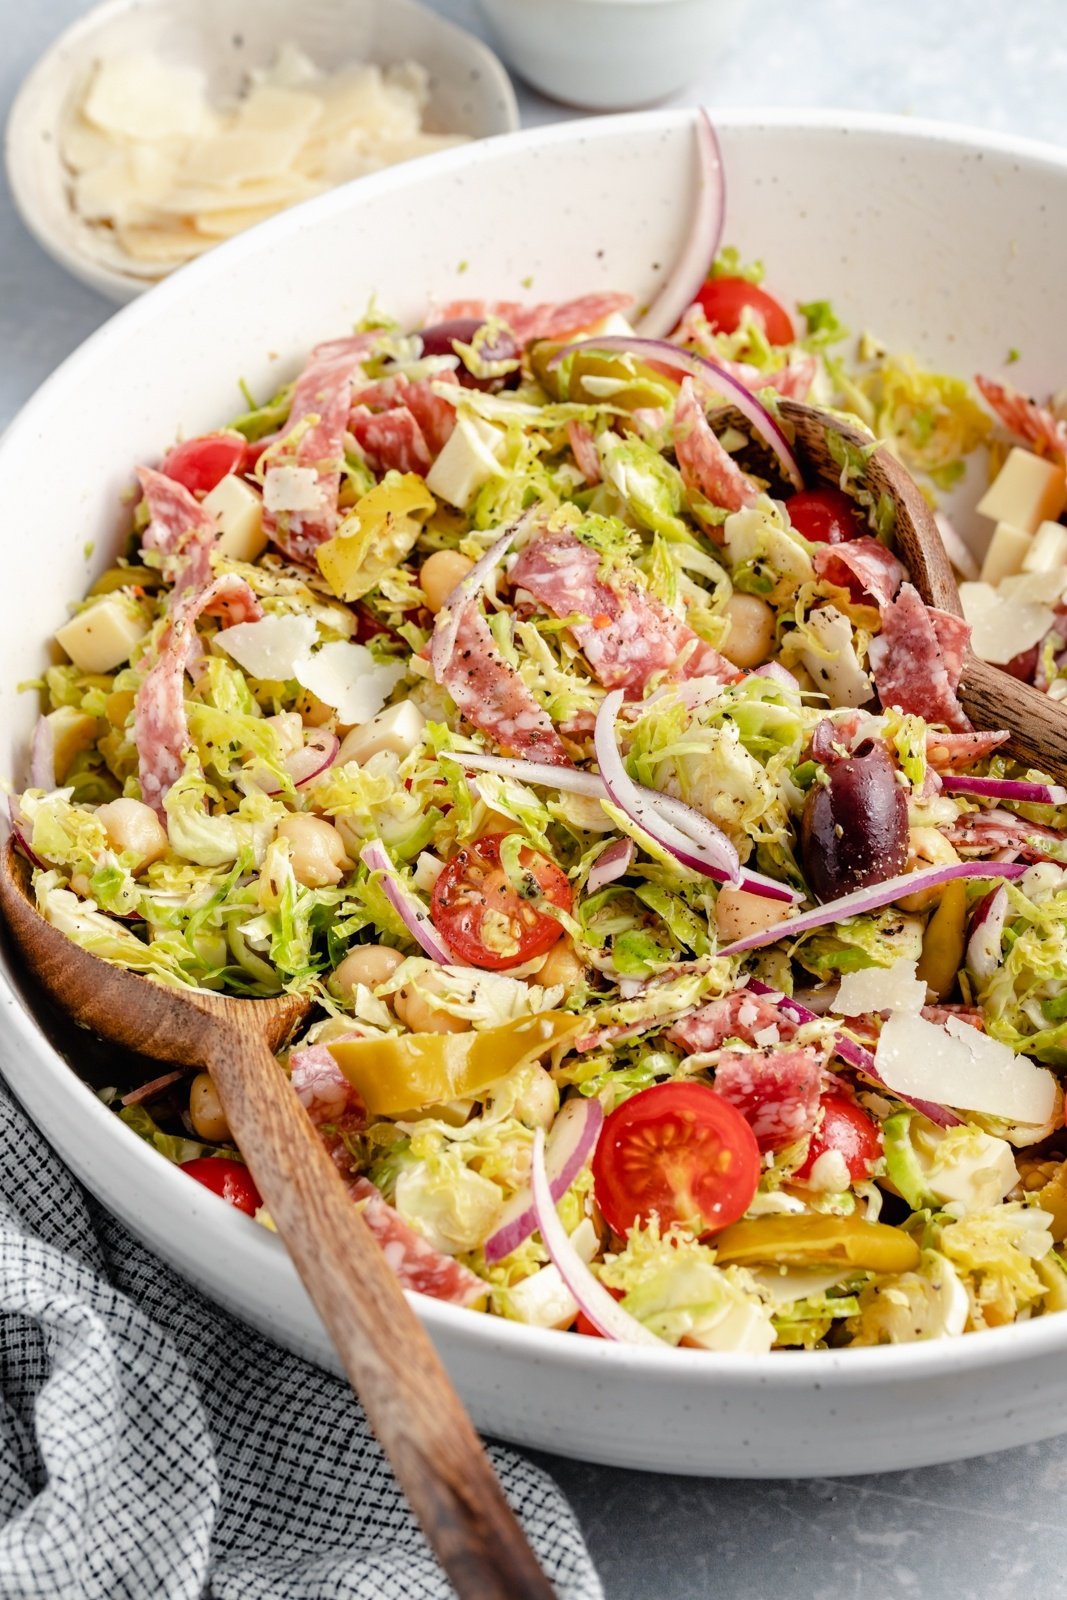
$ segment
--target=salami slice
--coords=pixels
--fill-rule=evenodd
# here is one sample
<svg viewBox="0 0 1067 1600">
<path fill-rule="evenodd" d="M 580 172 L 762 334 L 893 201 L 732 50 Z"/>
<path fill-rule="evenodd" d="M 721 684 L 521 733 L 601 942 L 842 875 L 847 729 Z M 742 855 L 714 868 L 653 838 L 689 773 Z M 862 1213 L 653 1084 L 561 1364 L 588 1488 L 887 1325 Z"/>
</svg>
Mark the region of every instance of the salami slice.
<svg viewBox="0 0 1067 1600">
<path fill-rule="evenodd" d="M 955 693 L 962 677 L 966 648 L 970 638 L 971 628 L 964 619 L 933 607 L 928 607 L 927 611 L 944 661 L 950 685 Z"/>
<path fill-rule="evenodd" d="M 962 813 L 944 832 L 959 853 L 966 857 L 980 856 L 1008 852 L 1029 859 L 1050 859 L 1049 852 L 1042 848 L 1041 840 L 1049 840 L 1061 848 L 1067 840 L 1067 835 L 1056 829 L 1029 820 L 999 808 Z"/>
<path fill-rule="evenodd" d="M 188 588 L 200 588 L 210 583 L 212 574 L 211 555 L 218 531 L 212 517 L 183 485 L 154 469 L 143 467 L 137 473 L 149 514 L 149 522 L 142 536 L 142 549 L 155 551 L 165 557 L 164 572 L 176 589 L 171 598 L 171 605 Z"/>
<path fill-rule="evenodd" d="M 781 1049 L 723 1051 L 715 1068 L 714 1090 L 738 1109 L 749 1123 L 761 1152 L 778 1151 L 813 1132 L 818 1111 L 823 1068 L 820 1054 L 813 1047 L 792 1047 Z"/>
<path fill-rule="evenodd" d="M 459 382 L 454 372 L 445 370 L 435 375 L 433 382 L 423 379 L 412 382 L 403 374 L 357 387 L 352 396 L 353 409 L 364 408 L 373 412 L 388 411 L 396 407 L 405 407 L 417 422 L 431 456 L 435 459 L 454 430 L 456 418 L 455 405 L 436 391 L 434 385 L 454 386 L 459 391 Z"/>
<path fill-rule="evenodd" d="M 290 559 L 313 563 L 316 548 L 332 535 L 338 520 L 337 504 L 352 383 L 365 358 L 381 336 L 377 330 L 317 345 L 296 383 L 285 435 L 292 434 L 301 423 L 308 422 L 289 453 L 284 448 L 284 439 L 272 458 L 273 464 L 312 467 L 318 476 L 319 503 L 314 510 L 277 514 L 264 509 L 264 526 L 271 538 Z"/>
<path fill-rule="evenodd" d="M 465 318 L 485 320 L 493 316 L 506 324 L 518 343 L 523 345 L 538 339 L 564 340 L 601 322 L 611 315 L 624 312 L 633 304 L 633 295 L 619 293 L 589 294 L 566 302 L 525 305 L 518 302 L 466 300 L 452 302 L 441 309 L 437 320 L 444 321 Z"/>
<path fill-rule="evenodd" d="M 981 1009 L 961 1004 L 936 1004 L 921 1007 L 921 1014 L 923 1018 L 936 1025 L 943 1026 L 953 1018 L 970 1026 L 981 1032 L 985 1032 L 985 1019 Z"/>
<path fill-rule="evenodd" d="M 182 772 L 189 739 L 184 698 L 186 669 L 200 648 L 195 623 L 202 614 L 221 615 L 228 626 L 245 621 L 258 621 L 263 615 L 258 599 L 243 578 L 227 573 L 200 590 L 189 590 L 177 601 L 159 645 L 158 656 L 139 687 L 135 703 L 134 738 L 138 752 L 140 780 L 143 798 L 166 823 L 163 799 Z"/>
<path fill-rule="evenodd" d="M 373 412 L 362 406 L 352 409 L 348 425 L 372 470 L 381 475 L 391 469 L 404 473 L 414 473 L 424 476 L 430 470 L 433 460 L 428 444 L 416 418 L 406 405 L 397 405 L 387 411 Z"/>
<path fill-rule="evenodd" d="M 329 1049 L 323 1043 L 292 1051 L 289 1060 L 292 1087 L 319 1131 L 322 1141 L 335 1164 L 347 1179 L 354 1178 L 358 1172 L 346 1141 L 346 1136 L 360 1132 L 367 1124 L 366 1109 L 358 1092 L 344 1076 Z M 358 1029 L 345 1037 L 362 1037 Z"/>
<path fill-rule="evenodd" d="M 818 544 L 813 553 L 813 565 L 818 576 L 847 591 L 856 602 L 871 600 L 880 607 L 888 605 L 896 595 L 906 575 L 901 563 L 886 547 L 872 537 L 862 537 L 839 544 Z"/>
<path fill-rule="evenodd" d="M 755 484 L 727 452 L 709 424 L 692 379 L 687 377 L 682 384 L 675 410 L 674 425 L 676 455 L 683 482 L 690 493 L 698 493 L 716 506 L 735 511 L 752 504 L 760 493 Z"/>
<path fill-rule="evenodd" d="M 584 477 L 586 484 L 591 487 L 599 483 L 602 476 L 599 456 L 596 447 L 593 433 L 588 424 L 578 419 L 572 419 L 567 425 L 568 441 L 576 462 Z"/>
<path fill-rule="evenodd" d="M 452 649 L 444 664 L 433 663 L 436 681 L 445 688 L 465 718 L 508 754 L 554 765 L 572 765 L 553 723 L 521 678 L 500 654 L 477 599 L 467 601 L 459 618 Z M 446 612 L 440 613 L 438 627 L 452 626 Z"/>
<path fill-rule="evenodd" d="M 422 1239 L 384 1199 L 376 1187 L 367 1178 L 359 1178 L 349 1187 L 353 1199 L 360 1203 L 364 1220 L 380 1246 L 387 1262 L 404 1289 L 468 1307 L 487 1296 L 487 1285 L 472 1272 Z"/>
<path fill-rule="evenodd" d="M 1007 730 L 983 730 L 965 733 L 945 733 L 929 730 L 926 739 L 927 762 L 938 771 L 965 770 L 991 754 L 1011 737 Z"/>
<path fill-rule="evenodd" d="M 948 662 L 943 654 L 934 617 L 912 585 L 905 582 L 894 602 L 882 608 L 882 630 L 870 646 L 869 659 L 882 705 L 921 716 L 929 723 L 942 723 L 954 731 L 971 732 L 971 724 L 957 698 L 958 672 L 954 681 L 951 671 L 959 666 L 953 645 Z"/>
<path fill-rule="evenodd" d="M 1067 424 L 1059 419 L 1046 407 L 1041 406 L 1009 385 L 978 375 L 976 383 L 982 395 L 1007 430 L 1018 438 L 1030 449 L 1067 459 Z"/>
<path fill-rule="evenodd" d="M 606 688 L 625 688 L 632 697 L 639 695 L 655 672 L 674 678 L 708 677 L 724 683 L 736 680 L 739 671 L 642 586 L 635 568 L 615 569 L 609 582 L 599 577 L 600 557 L 571 533 L 561 532 L 532 540 L 520 553 L 510 573 L 512 583 L 528 591 L 540 605 L 560 619 L 581 617 L 568 625 L 599 682 Z"/>
<path fill-rule="evenodd" d="M 710 1001 L 668 1030 L 666 1037 L 691 1054 L 716 1051 L 728 1040 L 739 1040 L 753 1047 L 790 1041 L 796 1033 L 796 1024 L 770 1000 L 745 990 L 741 990 Z M 770 1029 L 776 1030 L 776 1038 L 768 1039 L 767 1034 Z"/>
</svg>

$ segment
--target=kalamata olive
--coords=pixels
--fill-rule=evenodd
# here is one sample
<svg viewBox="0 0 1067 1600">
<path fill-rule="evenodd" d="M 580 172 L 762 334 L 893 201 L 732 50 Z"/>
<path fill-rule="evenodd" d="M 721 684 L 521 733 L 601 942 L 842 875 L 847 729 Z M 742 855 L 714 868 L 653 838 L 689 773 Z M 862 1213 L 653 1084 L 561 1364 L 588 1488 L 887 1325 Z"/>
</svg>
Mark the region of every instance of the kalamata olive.
<svg viewBox="0 0 1067 1600">
<path fill-rule="evenodd" d="M 456 375 L 461 385 L 489 392 L 517 387 L 522 377 L 519 368 L 494 377 L 478 377 L 467 368 L 456 344 L 470 345 L 484 322 L 475 318 L 456 318 L 419 330 L 424 356 L 442 356 L 459 355 L 460 361 Z M 507 330 L 501 327 L 490 343 L 483 345 L 479 352 L 484 360 L 491 362 L 518 362 L 521 356 L 521 349 Z"/>
<path fill-rule="evenodd" d="M 801 845 L 806 878 L 816 898 L 823 903 L 903 872 L 907 862 L 907 802 L 884 744 L 868 739 L 851 755 L 840 755 L 834 750 L 824 760 L 825 781 L 816 781 L 808 792 L 801 824 Z"/>
</svg>

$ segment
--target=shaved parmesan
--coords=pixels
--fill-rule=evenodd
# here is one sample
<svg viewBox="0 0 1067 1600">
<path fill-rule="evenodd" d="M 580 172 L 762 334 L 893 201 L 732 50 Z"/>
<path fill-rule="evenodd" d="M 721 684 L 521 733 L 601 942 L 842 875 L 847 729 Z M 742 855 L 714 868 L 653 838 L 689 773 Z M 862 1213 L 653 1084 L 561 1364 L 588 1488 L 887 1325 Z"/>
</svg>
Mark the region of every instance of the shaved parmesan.
<svg viewBox="0 0 1067 1600">
<path fill-rule="evenodd" d="M 201 133 L 210 121 L 206 100 L 206 81 L 203 73 L 195 67 L 165 61 L 148 53 L 132 53 L 101 60 L 92 79 L 82 106 L 85 118 L 102 131 L 136 140 L 153 140 L 175 135 L 191 137 Z"/>
<path fill-rule="evenodd" d="M 982 582 L 960 584 L 959 591 L 965 618 L 972 628 L 971 646 L 981 659 L 1001 666 L 1039 642 L 1053 625 L 1054 613 L 1047 601 L 1056 598 L 1055 584 L 1050 573 L 1027 573 L 1005 579 L 998 587 Z"/>
<path fill-rule="evenodd" d="M 841 1016 L 858 1017 L 873 1013 L 898 1011 L 919 1012 L 926 1002 L 928 986 L 916 976 L 916 963 L 914 959 L 901 958 L 888 968 L 870 967 L 848 973 L 843 977 L 832 1010 Z"/>
<path fill-rule="evenodd" d="M 216 637 L 215 644 L 227 653 L 252 677 L 267 680 L 286 681 L 295 678 L 297 664 L 308 658 L 317 638 L 317 625 L 311 617 L 288 614 L 272 614 L 254 622 L 240 623 L 220 631 Z"/>
<path fill-rule="evenodd" d="M 807 619 L 807 630 L 814 637 L 815 645 L 801 652 L 799 658 L 818 688 L 828 695 L 832 705 L 859 707 L 870 701 L 873 691 L 870 678 L 860 665 L 854 646 L 852 625 L 848 619 L 834 607 L 828 605 L 811 611 Z"/>
<path fill-rule="evenodd" d="M 407 669 L 403 663 L 378 663 L 367 646 L 345 641 L 326 643 L 314 654 L 295 664 L 294 675 L 301 685 L 337 711 L 340 726 L 353 725 L 367 721 L 380 711 Z"/>
<path fill-rule="evenodd" d="M 318 510 L 321 503 L 321 494 L 318 475 L 314 468 L 295 466 L 271 466 L 265 474 L 263 502 L 266 509 L 272 512 L 305 512 Z"/>
<path fill-rule="evenodd" d="M 972 1112 L 989 1114 L 1014 1123 L 1040 1125 L 1047 1121 L 1055 1104 L 1056 1084 L 1052 1073 L 953 1016 L 943 1028 L 909 1012 L 895 1011 L 881 1029 L 875 1060 L 886 1087 L 910 1098 L 919 1098 Z"/>
</svg>

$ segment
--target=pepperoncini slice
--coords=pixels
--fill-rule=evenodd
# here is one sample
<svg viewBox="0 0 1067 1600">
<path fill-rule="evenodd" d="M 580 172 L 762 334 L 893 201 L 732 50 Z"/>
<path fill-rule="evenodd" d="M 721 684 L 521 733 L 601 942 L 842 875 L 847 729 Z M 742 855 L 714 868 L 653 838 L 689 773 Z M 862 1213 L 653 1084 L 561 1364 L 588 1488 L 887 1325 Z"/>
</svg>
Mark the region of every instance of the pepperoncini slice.
<svg viewBox="0 0 1067 1600">
<path fill-rule="evenodd" d="M 966 885 L 961 879 L 947 883 L 943 888 L 939 905 L 930 919 L 924 934 L 921 957 L 917 966 L 917 976 L 926 982 L 940 1000 L 946 1000 L 954 989 L 963 958 L 967 912 Z"/>
<path fill-rule="evenodd" d="M 678 384 L 666 375 L 626 354 L 596 351 L 595 340 L 589 340 L 589 348 L 576 351 L 555 368 L 549 368 L 549 361 L 565 346 L 551 341 L 539 341 L 530 346 L 529 359 L 532 370 L 539 383 L 553 399 L 578 403 L 611 405 L 625 411 L 670 405 L 678 393 Z"/>
<path fill-rule="evenodd" d="M 914 1269 L 920 1263 L 920 1246 L 911 1236 L 891 1226 L 858 1218 L 816 1214 L 798 1214 L 745 1219 L 723 1230 L 713 1240 L 718 1265 L 770 1262 L 786 1266 L 843 1265 L 877 1272 L 898 1273 Z"/>
<path fill-rule="evenodd" d="M 519 1066 L 530 1063 L 568 1041 L 580 1031 L 582 1020 L 568 1013 L 546 1012 L 485 1030 L 450 1034 L 427 1033 L 329 1042 L 328 1047 L 345 1077 L 355 1086 L 371 1116 L 398 1116 L 427 1106 L 475 1096 Z"/>
</svg>

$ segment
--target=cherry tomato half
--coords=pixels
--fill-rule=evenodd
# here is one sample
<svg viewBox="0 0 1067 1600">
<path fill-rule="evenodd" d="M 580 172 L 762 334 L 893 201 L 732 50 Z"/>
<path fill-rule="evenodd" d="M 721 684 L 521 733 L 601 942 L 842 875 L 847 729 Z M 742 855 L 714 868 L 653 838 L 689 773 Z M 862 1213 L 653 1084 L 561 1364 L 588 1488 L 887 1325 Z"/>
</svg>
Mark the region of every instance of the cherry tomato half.
<svg viewBox="0 0 1067 1600">
<path fill-rule="evenodd" d="M 842 1095 L 827 1095 L 821 1099 L 822 1120 L 811 1137 L 806 1161 L 793 1177 L 802 1183 L 810 1178 L 813 1167 L 820 1156 L 832 1150 L 844 1159 L 851 1183 L 867 1179 L 882 1152 L 881 1131 L 860 1105 Z"/>
<path fill-rule="evenodd" d="M 226 475 L 246 470 L 248 446 L 243 436 L 234 432 L 207 435 L 188 440 L 175 447 L 165 458 L 160 469 L 164 475 L 180 483 L 193 494 L 202 495 L 211 491 Z"/>
<path fill-rule="evenodd" d="M 563 911 L 570 911 L 574 899 L 566 874 L 554 863 L 530 848 L 523 848 L 518 859 L 525 880 L 520 891 L 513 887 L 501 863 L 501 845 L 507 834 L 489 834 L 458 850 L 438 876 L 432 893 L 431 912 L 433 923 L 456 956 L 472 965 L 489 970 L 504 970 L 547 952 L 563 933 L 558 920 L 537 908 L 536 901 L 542 897 Z"/>
<path fill-rule="evenodd" d="M 638 1221 L 645 1223 L 655 1212 L 663 1229 L 679 1221 L 706 1235 L 742 1218 L 757 1191 L 761 1162 L 757 1143 L 749 1124 L 734 1106 L 703 1084 L 672 1082 L 645 1089 L 617 1107 L 605 1121 L 593 1158 L 594 1191 L 598 1206 L 615 1233 L 624 1234 Z"/>
<path fill-rule="evenodd" d="M 181 1170 L 223 1198 L 234 1207 L 253 1217 L 263 1204 L 258 1190 L 247 1168 L 241 1162 L 225 1157 L 201 1157 L 182 1164 Z"/>
<path fill-rule="evenodd" d="M 795 336 L 791 318 L 781 304 L 759 286 L 742 278 L 725 276 L 709 279 L 700 289 L 697 299 L 713 332 L 734 333 L 741 324 L 744 312 L 749 309 L 761 323 L 768 340 L 773 346 L 791 343 Z"/>
<path fill-rule="evenodd" d="M 579 1310 L 574 1325 L 574 1331 L 589 1337 L 600 1338 L 604 1337 L 585 1313 Z M 608 1291 L 617 1302 L 624 1298 L 623 1291 L 609 1287 Z"/>
<path fill-rule="evenodd" d="M 855 504 L 844 491 L 834 488 L 800 491 L 784 501 L 792 527 L 809 541 L 830 544 L 844 543 L 869 533 Z"/>
</svg>

